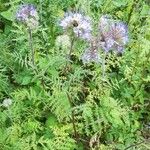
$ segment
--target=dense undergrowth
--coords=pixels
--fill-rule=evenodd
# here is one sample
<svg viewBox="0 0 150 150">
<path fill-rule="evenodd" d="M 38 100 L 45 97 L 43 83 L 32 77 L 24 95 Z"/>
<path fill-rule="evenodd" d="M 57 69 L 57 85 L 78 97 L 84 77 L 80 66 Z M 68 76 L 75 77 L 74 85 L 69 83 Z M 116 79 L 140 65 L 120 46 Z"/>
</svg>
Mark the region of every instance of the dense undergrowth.
<svg viewBox="0 0 150 150">
<path fill-rule="evenodd" d="M 55 0 L 51 1 L 49 0 L 0 0 L 0 103 L 0 150 L 76 150 L 123 150 L 127 149 L 134 150 L 146 150 L 150 149 L 150 60 L 150 4 L 149 0 Z M 98 31 L 96 29 L 101 16 L 107 14 L 111 15 L 114 19 L 123 21 L 127 24 L 129 32 L 129 40 L 123 53 L 119 55 L 112 52 L 108 53 L 105 59 L 105 80 L 103 77 L 101 63 L 88 63 L 84 64 L 81 59 L 81 56 L 88 44 L 82 40 L 78 39 L 73 46 L 73 52 L 70 57 L 70 62 L 66 59 L 66 55 L 69 51 L 70 42 L 66 38 L 62 29 L 59 25 L 60 21 L 63 17 L 65 12 L 75 10 L 89 16 L 93 19 L 94 34 L 96 35 Z M 15 14 L 18 8 L 22 3 L 35 5 L 39 15 L 39 27 L 32 32 L 33 40 L 33 45 L 35 53 L 35 65 L 32 64 L 31 57 L 31 52 L 27 27 L 20 22 L 16 21 Z M 100 59 L 104 57 L 100 48 Z"/>
</svg>

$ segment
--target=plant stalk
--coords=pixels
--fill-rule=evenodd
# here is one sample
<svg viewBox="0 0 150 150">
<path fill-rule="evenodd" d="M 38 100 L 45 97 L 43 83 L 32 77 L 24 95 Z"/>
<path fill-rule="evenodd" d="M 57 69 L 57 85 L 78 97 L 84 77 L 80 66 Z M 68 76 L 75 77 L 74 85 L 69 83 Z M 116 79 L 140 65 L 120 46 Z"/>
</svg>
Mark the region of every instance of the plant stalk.
<svg viewBox="0 0 150 150">
<path fill-rule="evenodd" d="M 29 45 L 31 50 L 31 54 L 32 56 L 31 57 L 32 65 L 35 66 L 35 60 L 34 55 L 35 57 L 35 52 L 33 46 L 33 41 L 32 32 L 30 28 L 28 29 L 29 33 Z"/>
<path fill-rule="evenodd" d="M 106 67 L 105 63 L 106 61 L 105 62 L 106 56 L 106 52 L 105 52 L 103 57 L 102 68 L 102 77 L 104 81 L 105 79 Z"/>
<path fill-rule="evenodd" d="M 75 116 L 74 111 L 73 109 L 71 113 L 72 117 L 72 122 L 74 133 L 76 139 L 78 139 L 78 137 L 75 123 Z M 69 101 L 71 107 L 72 105 L 72 99 L 68 93 L 67 94 L 68 99 Z"/>
<path fill-rule="evenodd" d="M 75 39 L 74 36 L 71 41 L 71 45 L 69 53 L 69 54 L 68 58 L 69 56 L 69 60 L 71 60 L 71 56 L 73 52 L 73 48 Z"/>
</svg>

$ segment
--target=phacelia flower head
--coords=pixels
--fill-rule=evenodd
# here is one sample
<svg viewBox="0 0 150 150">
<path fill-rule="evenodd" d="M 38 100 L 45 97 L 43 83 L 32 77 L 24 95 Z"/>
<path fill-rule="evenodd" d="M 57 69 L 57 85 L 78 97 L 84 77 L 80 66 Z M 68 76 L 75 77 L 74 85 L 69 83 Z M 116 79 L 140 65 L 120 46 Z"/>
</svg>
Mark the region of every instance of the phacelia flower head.
<svg viewBox="0 0 150 150">
<path fill-rule="evenodd" d="M 38 23 L 39 17 L 35 7 L 34 6 L 30 4 L 25 4 L 27 5 L 22 5 L 18 10 L 16 14 L 16 18 L 17 20 L 22 22 L 32 29 L 37 27 L 38 25 Z"/>
<path fill-rule="evenodd" d="M 57 37 L 55 43 L 56 47 L 64 49 L 67 49 L 71 47 L 71 43 L 70 38 L 68 35 L 61 35 Z"/>
<path fill-rule="evenodd" d="M 93 62 L 98 63 L 100 63 L 101 62 L 100 57 L 98 50 L 97 40 L 95 39 L 94 38 L 91 42 L 91 44 L 89 48 L 85 50 L 85 51 L 82 56 L 82 58 L 81 58 L 84 64 L 87 63 Z"/>
<path fill-rule="evenodd" d="M 102 49 L 104 49 L 107 53 L 110 50 L 116 50 L 118 52 L 122 52 L 124 50 L 124 46 L 127 44 L 128 40 L 128 30 L 127 25 L 126 25 L 122 22 L 117 22 L 114 20 L 113 20 L 107 16 L 102 16 L 100 20 L 99 30 L 100 30 L 101 41 L 101 45 Z"/>
<path fill-rule="evenodd" d="M 2 105 L 2 106 L 7 108 L 8 107 L 12 105 L 12 99 L 8 98 L 7 98 L 3 100 Z"/>
<path fill-rule="evenodd" d="M 89 17 L 86 17 L 79 13 L 67 13 L 63 19 L 62 21 L 61 19 L 60 26 L 65 30 L 72 29 L 73 31 L 76 36 L 86 40 L 89 40 L 91 38 L 91 34 L 92 30 L 91 21 Z"/>
</svg>

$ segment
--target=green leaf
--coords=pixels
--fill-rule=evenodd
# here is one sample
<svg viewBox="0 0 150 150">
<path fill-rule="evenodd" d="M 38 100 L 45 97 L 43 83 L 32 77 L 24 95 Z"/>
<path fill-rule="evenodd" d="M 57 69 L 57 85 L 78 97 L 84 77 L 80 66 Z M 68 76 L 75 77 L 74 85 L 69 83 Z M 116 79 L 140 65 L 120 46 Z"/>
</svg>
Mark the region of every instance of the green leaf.
<svg viewBox="0 0 150 150">
<path fill-rule="evenodd" d="M 22 85 L 26 85 L 30 83 L 31 81 L 31 76 L 25 76 L 22 81 Z"/>
<path fill-rule="evenodd" d="M 117 0 L 113 1 L 113 4 L 118 7 L 124 6 L 128 3 L 127 2 L 126 0 Z"/>
<path fill-rule="evenodd" d="M 21 84 L 22 85 L 27 85 L 32 82 L 32 79 L 33 77 L 30 71 L 31 70 L 24 70 L 24 71 L 19 73 L 19 74 L 14 75 L 14 77 L 17 83 Z"/>
<path fill-rule="evenodd" d="M 49 114 L 48 120 L 47 118 L 46 125 L 47 127 L 56 126 L 58 125 L 58 122 L 56 118 L 52 113 L 50 116 Z"/>
<path fill-rule="evenodd" d="M 1 16 L 10 21 L 14 21 L 14 17 L 13 13 L 10 9 L 1 13 Z"/>
</svg>

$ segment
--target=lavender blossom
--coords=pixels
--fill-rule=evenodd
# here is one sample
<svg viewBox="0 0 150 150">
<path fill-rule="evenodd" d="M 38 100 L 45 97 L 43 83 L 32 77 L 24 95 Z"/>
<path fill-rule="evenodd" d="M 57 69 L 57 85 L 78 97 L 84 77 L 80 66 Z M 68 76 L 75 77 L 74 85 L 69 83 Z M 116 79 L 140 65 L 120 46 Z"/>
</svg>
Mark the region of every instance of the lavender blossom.
<svg viewBox="0 0 150 150">
<path fill-rule="evenodd" d="M 128 41 L 128 31 L 127 27 L 124 23 L 120 22 L 116 22 L 110 18 L 109 18 L 106 16 L 102 16 L 100 20 L 100 27 L 99 27 L 101 39 L 101 45 L 102 49 L 103 49 L 107 52 L 111 50 L 116 50 L 118 52 L 123 52 L 125 44 L 126 45 Z"/>
<path fill-rule="evenodd" d="M 19 9 L 16 14 L 16 18 L 17 20 L 22 22 L 32 29 L 37 27 L 38 25 L 38 23 L 39 17 L 35 7 L 34 6 L 30 4 L 25 4 L 27 5 L 22 5 Z"/>
<path fill-rule="evenodd" d="M 86 17 L 79 13 L 67 13 L 64 18 L 60 23 L 60 26 L 65 30 L 72 29 L 74 34 L 78 37 L 79 37 L 85 40 L 90 40 L 91 36 L 92 27 L 91 24 L 90 18 Z"/>
<path fill-rule="evenodd" d="M 82 54 L 82 58 L 81 58 L 84 64 L 87 63 L 93 62 L 97 63 L 101 62 L 98 50 L 98 46 L 96 41 L 95 40 L 91 41 L 91 43 L 90 48 L 86 49 L 83 55 Z"/>
</svg>

